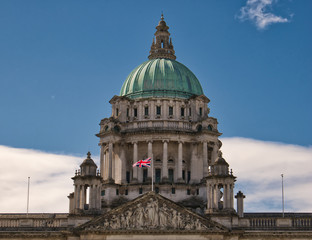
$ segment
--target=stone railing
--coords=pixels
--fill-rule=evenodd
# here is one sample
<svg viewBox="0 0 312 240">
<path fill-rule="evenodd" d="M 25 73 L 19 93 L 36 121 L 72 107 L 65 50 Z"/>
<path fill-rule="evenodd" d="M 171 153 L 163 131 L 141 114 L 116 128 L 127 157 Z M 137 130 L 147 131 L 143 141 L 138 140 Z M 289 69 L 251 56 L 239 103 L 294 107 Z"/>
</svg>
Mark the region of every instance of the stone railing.
<svg viewBox="0 0 312 240">
<path fill-rule="evenodd" d="M 155 121 L 149 120 L 151 121 L 146 121 L 132 122 L 125 124 L 122 129 L 124 131 L 131 131 L 141 129 L 146 129 L 150 128 L 153 129 L 172 130 L 177 130 L 186 131 L 184 130 L 191 131 L 196 130 L 194 125 L 192 127 L 192 123 L 183 121 L 169 121 L 171 120 L 165 121 Z"/>
<path fill-rule="evenodd" d="M 263 229 L 280 229 L 280 230 L 284 229 L 301 230 L 305 229 L 308 230 L 312 230 L 312 214 L 308 213 L 285 213 L 284 218 L 281 213 L 245 213 L 241 221 L 242 222 L 241 227 L 246 228 L 258 230 Z"/>
<path fill-rule="evenodd" d="M 53 230 L 57 230 L 66 229 L 68 225 L 68 221 L 67 218 L 68 214 L 28 214 L 30 215 L 24 214 L 0 214 L 0 231 L 9 231 L 11 230 L 16 231 L 26 229 L 30 229 L 38 231 L 48 229 Z"/>
</svg>

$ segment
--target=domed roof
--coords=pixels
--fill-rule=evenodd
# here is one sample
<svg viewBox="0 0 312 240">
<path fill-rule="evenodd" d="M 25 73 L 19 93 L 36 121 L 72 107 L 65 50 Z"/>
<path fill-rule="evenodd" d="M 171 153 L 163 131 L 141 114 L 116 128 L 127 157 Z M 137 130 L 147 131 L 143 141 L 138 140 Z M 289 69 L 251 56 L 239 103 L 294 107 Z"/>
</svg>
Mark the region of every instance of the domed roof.
<svg viewBox="0 0 312 240">
<path fill-rule="evenodd" d="M 196 76 L 185 66 L 175 60 L 176 58 L 174 48 L 168 30 L 169 28 L 164 20 L 163 13 L 161 16 L 161 20 L 156 28 L 155 37 L 153 40 L 148 61 L 145 62 L 140 65 L 131 72 L 125 81 L 120 92 L 120 96 L 125 96 L 133 99 L 137 98 L 158 97 L 163 97 L 182 98 L 186 99 L 194 95 L 203 95 L 203 90 Z"/>
<path fill-rule="evenodd" d="M 172 59 L 160 58 L 154 58 L 156 59 L 151 59 L 141 64 L 130 73 L 123 85 L 120 92 L 120 96 L 126 96 L 130 98 L 161 97 L 188 98 L 194 95 L 202 95 L 203 91 L 199 81 L 193 73 L 184 65 Z"/>
</svg>

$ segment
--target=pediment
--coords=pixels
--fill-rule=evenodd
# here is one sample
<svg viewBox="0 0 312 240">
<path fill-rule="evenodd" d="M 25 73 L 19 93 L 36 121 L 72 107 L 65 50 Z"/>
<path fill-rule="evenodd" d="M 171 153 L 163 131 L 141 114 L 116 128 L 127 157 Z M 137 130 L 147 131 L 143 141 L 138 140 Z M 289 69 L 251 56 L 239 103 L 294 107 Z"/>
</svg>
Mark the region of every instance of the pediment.
<svg viewBox="0 0 312 240">
<path fill-rule="evenodd" d="M 195 213 L 154 192 L 149 192 L 106 213 L 76 228 L 75 231 L 78 233 L 95 232 L 99 233 L 106 232 L 139 232 L 143 231 L 154 232 L 175 232 L 180 231 L 195 232 L 226 232 L 229 230 L 222 225 Z"/>
</svg>

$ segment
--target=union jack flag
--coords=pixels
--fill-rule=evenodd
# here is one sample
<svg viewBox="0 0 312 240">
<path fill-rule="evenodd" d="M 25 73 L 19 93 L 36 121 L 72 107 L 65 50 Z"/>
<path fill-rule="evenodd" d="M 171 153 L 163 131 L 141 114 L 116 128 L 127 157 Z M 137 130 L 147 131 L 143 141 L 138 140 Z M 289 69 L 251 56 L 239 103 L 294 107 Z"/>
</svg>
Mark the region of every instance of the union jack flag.
<svg viewBox="0 0 312 240">
<path fill-rule="evenodd" d="M 141 167 L 139 168 L 146 167 L 151 167 L 151 158 L 148 158 L 144 160 L 140 160 L 132 165 L 134 166 L 132 167 Z"/>
</svg>

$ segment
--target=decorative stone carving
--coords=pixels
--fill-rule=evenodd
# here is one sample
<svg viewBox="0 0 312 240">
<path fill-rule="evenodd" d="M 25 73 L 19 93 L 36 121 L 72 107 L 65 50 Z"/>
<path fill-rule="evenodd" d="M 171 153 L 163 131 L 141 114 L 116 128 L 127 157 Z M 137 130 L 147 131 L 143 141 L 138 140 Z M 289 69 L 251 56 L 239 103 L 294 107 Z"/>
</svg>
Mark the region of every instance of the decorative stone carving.
<svg viewBox="0 0 312 240">
<path fill-rule="evenodd" d="M 98 231 L 102 232 L 111 231 L 144 231 L 149 230 L 173 231 L 175 230 L 196 231 L 223 230 L 218 224 L 206 219 L 195 213 L 168 200 L 163 197 L 152 192 L 150 192 L 120 207 L 114 209 L 96 220 L 93 220 L 79 227 L 81 231 Z"/>
</svg>

